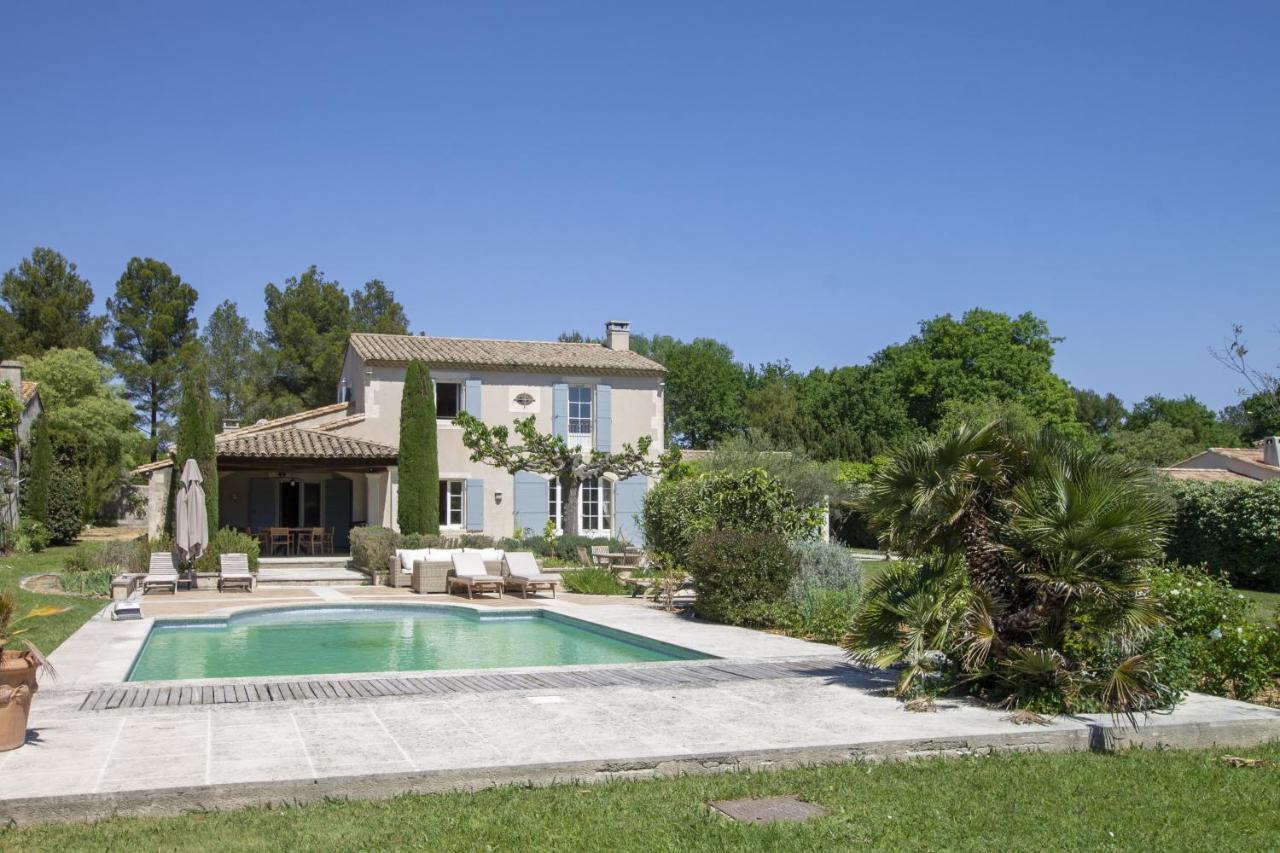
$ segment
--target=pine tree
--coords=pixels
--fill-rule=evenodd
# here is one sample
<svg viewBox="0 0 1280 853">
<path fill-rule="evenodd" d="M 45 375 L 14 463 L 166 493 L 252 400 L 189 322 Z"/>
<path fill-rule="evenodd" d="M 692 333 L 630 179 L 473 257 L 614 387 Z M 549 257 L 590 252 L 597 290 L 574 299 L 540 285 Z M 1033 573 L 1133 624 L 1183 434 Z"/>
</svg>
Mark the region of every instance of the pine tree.
<svg viewBox="0 0 1280 853">
<path fill-rule="evenodd" d="M 53 448 L 46 420 L 43 415 L 36 420 L 33 429 L 31 468 L 26 477 L 25 504 L 25 515 L 42 523 L 47 523 L 49 503 L 49 487 L 53 466 Z"/>
<path fill-rule="evenodd" d="M 212 406 L 203 359 L 199 357 L 188 357 L 179 406 L 173 476 L 173 482 L 177 482 L 187 459 L 196 458 L 203 480 L 210 536 L 218 529 L 218 479 Z"/>
<path fill-rule="evenodd" d="M 407 367 L 401 411 L 399 442 L 399 498 L 397 520 L 402 534 L 439 534 L 439 469 L 437 451 L 436 412 L 432 381 L 427 366 L 419 361 L 411 361 Z"/>
</svg>

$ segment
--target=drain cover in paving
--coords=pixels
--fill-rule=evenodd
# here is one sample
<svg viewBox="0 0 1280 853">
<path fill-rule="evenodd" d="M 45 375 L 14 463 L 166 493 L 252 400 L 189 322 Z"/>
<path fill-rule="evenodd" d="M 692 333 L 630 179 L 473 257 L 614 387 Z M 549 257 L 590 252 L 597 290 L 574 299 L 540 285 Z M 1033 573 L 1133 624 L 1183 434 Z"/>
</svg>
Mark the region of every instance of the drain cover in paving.
<svg viewBox="0 0 1280 853">
<path fill-rule="evenodd" d="M 769 797 L 719 801 L 712 802 L 711 806 L 735 821 L 747 823 L 797 822 L 828 814 L 827 810 L 818 805 L 802 801 L 793 797 Z"/>
</svg>

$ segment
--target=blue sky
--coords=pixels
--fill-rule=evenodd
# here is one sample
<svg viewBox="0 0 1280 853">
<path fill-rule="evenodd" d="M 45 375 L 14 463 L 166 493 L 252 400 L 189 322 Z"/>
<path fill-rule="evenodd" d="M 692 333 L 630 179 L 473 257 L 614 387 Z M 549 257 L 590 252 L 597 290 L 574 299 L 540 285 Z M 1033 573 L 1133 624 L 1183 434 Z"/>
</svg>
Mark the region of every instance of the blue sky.
<svg viewBox="0 0 1280 853">
<path fill-rule="evenodd" d="M 1135 398 L 1192 392 L 1215 407 L 1233 402 L 1238 381 L 1207 354 L 1244 322 L 1260 364 L 1280 364 L 1280 50 L 1280 4 L 1272 3 L 454 3 L 228 3 L 9 3 L 0 12 L 0 267 L 10 268 L 36 244 L 54 246 L 79 264 L 103 301 L 131 255 L 162 258 L 201 291 L 200 317 L 228 297 L 260 324 L 263 287 L 315 264 L 350 288 L 378 276 L 397 292 L 416 332 L 543 339 L 569 327 L 595 332 L 609 316 L 630 320 L 638 331 L 721 338 L 748 362 L 788 357 L 797 368 L 855 363 L 913 332 L 920 318 L 975 306 L 1038 313 L 1063 337 L 1056 366 L 1072 383 Z"/>
</svg>

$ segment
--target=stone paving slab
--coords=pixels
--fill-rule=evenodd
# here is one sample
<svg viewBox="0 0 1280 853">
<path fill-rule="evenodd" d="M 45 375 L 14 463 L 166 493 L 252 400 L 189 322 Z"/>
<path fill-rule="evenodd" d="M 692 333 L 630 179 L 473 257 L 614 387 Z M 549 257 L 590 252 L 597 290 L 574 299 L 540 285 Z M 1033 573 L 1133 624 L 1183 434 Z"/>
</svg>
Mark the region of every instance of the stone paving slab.
<svg viewBox="0 0 1280 853">
<path fill-rule="evenodd" d="M 1146 745 L 1244 745 L 1280 737 L 1280 711 L 1197 695 L 1171 714 L 1144 718 L 1135 733 L 1108 717 L 1059 717 L 1044 725 L 1015 725 L 1007 715 L 964 701 L 947 701 L 934 713 L 912 713 L 882 694 L 890 676 L 843 665 L 824 674 L 686 687 L 617 686 L 316 701 L 308 703 L 127 708 L 108 714 L 81 711 L 71 705 L 37 708 L 35 737 L 25 748 L 0 755 L 0 819 L 19 822 L 100 816 L 115 811 L 138 814 L 339 796 L 389 796 L 399 792 L 472 789 L 510 782 L 544 783 L 850 761 L 1027 750 L 1078 750 Z"/>
<path fill-rule="evenodd" d="M 533 604 L 712 655 L 719 661 L 436 673 L 392 673 L 345 677 L 390 685 L 412 679 L 439 686 L 483 677 L 484 691 L 435 689 L 404 695 L 392 689 L 294 693 L 275 701 L 213 703 L 214 692 L 239 697 L 255 679 L 170 682 L 166 689 L 202 702 L 137 703 L 121 681 L 150 623 L 92 620 L 53 654 L 63 676 L 36 694 L 30 743 L 0 756 L 0 822 L 85 819 L 114 813 L 146 814 L 336 797 L 383 797 L 409 791 L 469 790 L 501 784 L 607 780 L 617 778 L 1016 750 L 1122 749 L 1131 746 L 1241 746 L 1280 738 L 1280 711 L 1195 694 L 1171 714 L 1142 717 L 1136 729 L 1105 716 L 1058 717 L 1043 725 L 1016 725 L 1006 714 L 964 701 L 943 701 L 935 713 L 911 713 L 884 692 L 893 676 L 846 665 L 832 647 L 684 618 L 642 606 L 585 606 L 566 600 Z M 673 683 L 657 673 L 698 665 L 727 672 L 742 664 L 796 667 L 773 677 Z M 275 599 L 233 603 L 188 598 L 194 615 L 280 602 Z M 82 709 L 87 691 L 105 691 L 119 700 L 105 712 Z M 604 685 L 590 674 L 624 668 L 636 677 Z"/>
</svg>

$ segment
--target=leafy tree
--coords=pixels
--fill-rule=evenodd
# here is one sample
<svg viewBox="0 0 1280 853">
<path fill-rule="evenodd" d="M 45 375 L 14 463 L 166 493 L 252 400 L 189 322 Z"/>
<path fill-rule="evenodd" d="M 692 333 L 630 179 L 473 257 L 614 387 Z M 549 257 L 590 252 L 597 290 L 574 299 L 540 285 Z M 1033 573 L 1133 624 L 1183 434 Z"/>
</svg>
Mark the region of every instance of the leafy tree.
<svg viewBox="0 0 1280 853">
<path fill-rule="evenodd" d="M 402 305 L 396 300 L 393 292 L 379 279 L 373 279 L 365 284 L 361 290 L 354 291 L 351 295 L 351 332 L 369 332 L 389 334 L 408 334 L 408 320 Z"/>
<path fill-rule="evenodd" d="M 82 493 L 84 489 L 84 483 L 79 469 L 72 464 L 59 464 L 53 468 L 49 483 L 48 507 L 45 524 L 49 531 L 51 542 L 61 545 L 70 544 L 80 533 L 84 526 Z"/>
<path fill-rule="evenodd" d="M 1092 390 L 1071 388 L 1076 401 L 1076 420 L 1087 428 L 1092 433 L 1098 435 L 1108 435 L 1121 428 L 1128 413 L 1122 401 L 1113 394 L 1109 393 L 1104 396 Z"/>
<path fill-rule="evenodd" d="M 215 410 L 215 423 L 228 418 L 245 422 L 254 419 L 265 376 L 263 353 L 263 335 L 251 327 L 247 319 L 239 313 L 236 303 L 225 299 L 210 315 L 201 338 L 208 367 L 210 392 Z"/>
<path fill-rule="evenodd" d="M 912 419 L 929 431 L 936 429 L 948 400 L 1019 400 L 1042 425 L 1063 425 L 1075 422 L 1075 401 L 1067 383 L 1051 371 L 1055 344 L 1061 340 L 1050 335 L 1047 323 L 1029 312 L 1016 317 L 984 309 L 972 309 L 958 321 L 949 314 L 922 321 L 919 333 L 905 343 L 889 347 L 874 356 L 872 364 L 889 370 L 907 404 Z"/>
<path fill-rule="evenodd" d="M 1176 698 L 1159 680 L 1159 665 L 1135 651 L 1145 631 L 1159 622 L 1143 573 L 1144 564 L 1160 557 L 1171 508 L 1147 472 L 1082 448 L 1049 430 L 1037 436 L 1018 435 L 999 422 L 979 428 L 962 426 L 945 435 L 905 448 L 874 481 L 865 503 L 885 546 L 923 563 L 923 570 L 895 572 L 870 587 L 845 647 L 856 660 L 875 664 L 908 663 L 898 687 L 905 694 L 918 691 L 930 664 L 925 651 L 940 649 L 947 658 L 947 684 L 966 687 L 1005 704 L 1043 712 L 1100 710 L 1127 714 L 1171 704 Z"/>
<path fill-rule="evenodd" d="M 767 437 L 775 446 L 783 448 L 797 448 L 803 445 L 799 407 L 798 388 L 802 380 L 787 360 L 748 367 L 746 371 L 747 390 L 744 401 L 744 423 L 747 429 Z"/>
<path fill-rule="evenodd" d="M 741 431 L 744 426 L 743 404 L 746 388 L 746 375 L 743 367 L 734 360 L 732 351 L 727 345 L 708 338 L 698 338 L 689 343 L 667 336 L 656 336 L 643 344 L 647 355 L 667 368 L 664 411 L 668 441 L 682 446 L 705 448 L 718 439 Z"/>
<path fill-rule="evenodd" d="M 283 290 L 270 282 L 265 289 L 266 340 L 269 346 L 272 391 L 277 407 L 288 408 L 314 407 L 334 402 L 336 378 L 340 375 L 348 333 L 351 328 L 351 313 L 348 297 L 337 281 L 327 281 L 314 264 L 300 276 L 286 279 Z"/>
<path fill-rule="evenodd" d="M 893 378 L 886 370 L 873 366 L 851 366 L 828 370 L 814 369 L 798 385 L 799 427 L 804 445 L 817 459 L 866 461 L 920 435 L 923 430 L 911 419 L 906 399 L 900 393 Z"/>
<path fill-rule="evenodd" d="M 49 507 L 50 484 L 53 468 L 53 449 L 46 416 L 42 414 L 33 425 L 32 440 L 31 461 L 22 495 L 25 515 L 42 523 L 47 523 Z"/>
<path fill-rule="evenodd" d="M 1219 363 L 1240 375 L 1246 381 L 1246 386 L 1239 389 L 1240 397 L 1245 398 L 1245 408 L 1250 419 L 1257 418 L 1267 425 L 1280 425 L 1280 373 L 1256 366 L 1250 358 L 1244 335 L 1244 326 L 1235 323 L 1232 329 L 1232 341 L 1223 348 L 1210 351 Z M 1262 435 L 1273 434 L 1280 430 L 1278 426 L 1270 432 L 1263 432 Z"/>
<path fill-rule="evenodd" d="M 1220 422 L 1212 411 L 1190 394 L 1180 399 L 1172 399 L 1157 395 L 1153 395 L 1134 405 L 1125 425 L 1126 430 L 1138 431 L 1143 430 L 1156 423 L 1163 423 L 1173 427 L 1188 430 L 1200 450 L 1213 446 L 1233 447 L 1240 445 L 1240 436 L 1230 425 Z"/>
<path fill-rule="evenodd" d="M 22 406 L 12 388 L 6 384 L 0 384 L 0 454 L 7 458 L 13 458 L 14 452 L 18 445 L 18 427 L 20 423 L 22 414 Z"/>
<path fill-rule="evenodd" d="M 107 301 L 113 336 L 112 363 L 124 381 L 127 396 L 139 406 L 152 443 L 151 460 L 157 458 L 160 422 L 168 416 L 178 390 L 178 380 L 181 369 L 180 351 L 195 339 L 197 323 L 192 313 L 198 293 L 166 264 L 156 259 L 133 257 L 116 285 L 115 296 Z"/>
<path fill-rule="evenodd" d="M 1280 434 L 1280 397 L 1276 397 L 1277 392 L 1263 390 L 1256 392 L 1239 403 L 1226 407 L 1221 414 L 1220 420 L 1236 431 L 1245 441 L 1252 442 L 1266 437 Z"/>
<path fill-rule="evenodd" d="M 203 480 L 208 520 L 208 529 L 211 535 L 218 530 L 219 512 L 219 496 L 215 432 L 205 364 L 198 347 L 189 347 L 184 352 L 185 367 L 179 404 L 174 459 L 174 475 L 171 483 L 177 484 L 187 459 L 196 459 Z"/>
<path fill-rule="evenodd" d="M 52 348 L 84 348 L 96 354 L 102 353 L 106 318 L 90 313 L 94 296 L 91 284 L 76 273 L 76 265 L 52 249 L 36 246 L 30 256 L 8 271 L 0 282 L 0 297 L 10 313 L 8 354 L 40 355 Z"/>
<path fill-rule="evenodd" d="M 402 534 L 439 534 L 439 469 L 438 464 L 436 412 L 432 382 L 428 368 L 422 361 L 413 360 L 407 366 L 400 418 L 398 471 L 399 481 L 398 524 Z"/>
<path fill-rule="evenodd" d="M 542 434 L 537 431 L 534 416 L 513 423 L 517 444 L 513 444 L 511 431 L 505 426 L 490 427 L 464 411 L 454 421 L 463 428 L 463 443 L 471 452 L 471 461 L 488 464 L 513 474 L 524 471 L 557 477 L 561 499 L 561 514 L 566 538 L 579 536 L 578 503 L 581 483 L 610 474 L 624 480 L 637 475 L 654 475 L 679 456 L 673 453 L 655 459 L 648 456 L 653 438 L 643 435 L 635 445 L 624 444 L 619 452 L 611 453 L 571 447 L 563 436 Z"/>
<path fill-rule="evenodd" d="M 1205 450 L 1207 446 L 1196 439 L 1194 432 L 1188 428 L 1176 426 L 1164 421 L 1156 421 L 1140 429 L 1125 429 L 1114 432 L 1107 440 L 1104 446 L 1108 452 L 1133 464 L 1148 467 L 1166 467 L 1186 459 Z"/>
<path fill-rule="evenodd" d="M 26 375 L 39 383 L 45 418 L 58 467 L 73 466 L 79 470 L 78 495 L 83 503 L 83 516 L 89 519 L 95 518 L 113 501 L 128 481 L 128 469 L 146 458 L 145 439 L 136 428 L 136 412 L 119 388 L 111 384 L 111 371 L 87 350 L 51 349 L 38 359 L 26 360 Z"/>
</svg>

